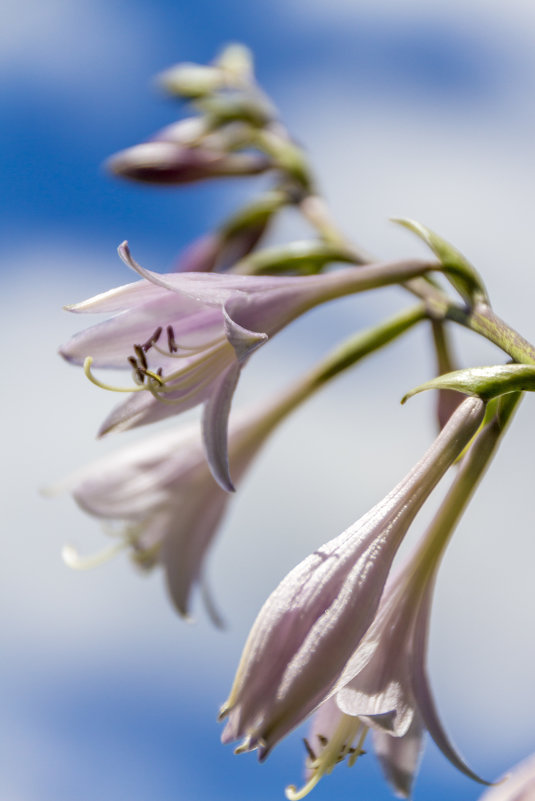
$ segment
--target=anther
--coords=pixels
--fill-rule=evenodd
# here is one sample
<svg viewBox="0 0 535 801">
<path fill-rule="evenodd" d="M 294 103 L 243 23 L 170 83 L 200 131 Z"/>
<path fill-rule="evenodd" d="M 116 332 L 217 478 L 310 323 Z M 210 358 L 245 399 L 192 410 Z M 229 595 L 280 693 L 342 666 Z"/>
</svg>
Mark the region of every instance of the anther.
<svg viewBox="0 0 535 801">
<path fill-rule="evenodd" d="M 317 737 L 322 747 L 326 747 L 328 743 L 328 738 L 325 736 L 321 734 L 317 734 Z"/>
<path fill-rule="evenodd" d="M 178 347 L 175 340 L 174 331 L 173 327 L 170 325 L 168 325 L 166 330 L 167 332 L 168 343 L 169 353 L 178 352 Z"/>
<path fill-rule="evenodd" d="M 139 361 L 140 365 L 143 369 L 147 369 L 148 365 L 144 350 L 143 351 L 143 346 L 139 345 L 140 344 L 136 344 L 132 347 L 134 347 L 134 351 Z"/>
<path fill-rule="evenodd" d="M 163 327 L 159 326 L 152 335 L 142 346 L 143 349 L 146 353 L 158 340 L 162 332 L 162 328 Z"/>
<path fill-rule="evenodd" d="M 314 761 L 317 759 L 316 755 L 310 744 L 306 738 L 303 738 L 303 742 L 308 755 L 311 760 Z"/>
</svg>

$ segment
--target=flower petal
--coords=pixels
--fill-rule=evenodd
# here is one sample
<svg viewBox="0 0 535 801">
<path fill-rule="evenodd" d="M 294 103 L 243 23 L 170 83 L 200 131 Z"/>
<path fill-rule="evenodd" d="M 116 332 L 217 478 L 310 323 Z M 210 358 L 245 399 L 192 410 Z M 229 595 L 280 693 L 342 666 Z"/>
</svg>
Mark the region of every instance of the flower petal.
<svg viewBox="0 0 535 801">
<path fill-rule="evenodd" d="M 191 491 L 182 504 L 169 507 L 166 536 L 163 540 L 160 553 L 160 560 L 164 566 L 168 591 L 176 608 L 182 616 L 187 617 L 189 613 L 190 597 L 193 586 L 201 580 L 201 573 L 206 553 L 211 544 L 225 510 L 229 496 L 216 486 L 208 472 L 205 479 L 212 485 L 209 493 L 205 492 L 195 494 L 195 488 L 191 486 Z"/>
<path fill-rule="evenodd" d="M 223 307 L 224 324 L 226 337 L 234 349 L 239 362 L 243 362 L 251 353 L 257 349 L 267 341 L 268 337 L 266 333 L 256 332 L 246 329 L 231 319 L 226 309 Z"/>
<path fill-rule="evenodd" d="M 373 730 L 373 739 L 374 749 L 382 768 L 385 777 L 398 797 L 405 798 L 410 797 L 413 781 L 421 758 L 423 743 L 423 729 L 421 721 L 415 714 L 410 727 L 403 737 L 395 737 L 385 732 Z"/>
<path fill-rule="evenodd" d="M 213 386 L 203 411 L 203 436 L 208 462 L 214 478 L 223 489 L 228 492 L 233 492 L 235 488 L 230 476 L 228 454 L 228 418 L 233 395 L 240 375 L 241 367 L 239 363 L 235 363 L 224 372 Z"/>
<path fill-rule="evenodd" d="M 433 581 L 427 588 L 426 597 L 423 599 L 415 625 L 413 639 L 413 659 L 412 670 L 413 692 L 423 723 L 438 747 L 446 757 L 458 770 L 479 783 L 487 785 L 491 784 L 477 775 L 464 761 L 450 741 L 441 723 L 430 688 L 425 663 L 425 657 L 427 649 L 428 623 L 431 607 L 431 597 L 433 589 Z"/>
</svg>

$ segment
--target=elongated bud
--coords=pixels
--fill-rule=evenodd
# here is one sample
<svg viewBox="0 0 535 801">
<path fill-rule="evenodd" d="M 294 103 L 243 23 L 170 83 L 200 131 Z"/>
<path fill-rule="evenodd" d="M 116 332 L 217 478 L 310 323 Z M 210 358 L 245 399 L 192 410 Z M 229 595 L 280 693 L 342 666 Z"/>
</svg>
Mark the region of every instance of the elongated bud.
<svg viewBox="0 0 535 801">
<path fill-rule="evenodd" d="M 260 154 L 248 153 L 227 153 L 202 147 L 181 147 L 170 142 L 152 141 L 131 147 L 116 154 L 107 163 L 107 167 L 115 174 L 128 179 L 157 184 L 184 184 L 206 179 L 227 176 L 254 175 L 263 172 L 271 166 L 269 160 Z"/>
<path fill-rule="evenodd" d="M 180 63 L 160 74 L 157 78 L 157 82 L 167 93 L 184 98 L 192 99 L 202 97 L 215 91 L 225 86 L 226 76 L 222 70 L 212 66 L 203 66 L 192 63 Z"/>
</svg>

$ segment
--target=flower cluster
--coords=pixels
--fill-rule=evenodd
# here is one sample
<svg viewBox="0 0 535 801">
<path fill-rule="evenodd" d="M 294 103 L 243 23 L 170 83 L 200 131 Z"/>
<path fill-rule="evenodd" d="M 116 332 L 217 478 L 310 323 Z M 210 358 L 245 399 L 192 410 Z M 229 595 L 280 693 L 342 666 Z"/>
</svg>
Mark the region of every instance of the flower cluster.
<svg viewBox="0 0 535 801">
<path fill-rule="evenodd" d="M 202 405 L 202 419 L 193 425 L 159 432 L 78 471 L 62 484 L 86 512 L 112 524 L 117 541 L 105 555 L 125 548 L 142 569 L 161 565 L 172 601 L 180 616 L 190 617 L 193 591 L 200 584 L 209 614 L 217 625 L 221 620 L 206 587 L 206 559 L 233 491 L 273 430 L 329 380 L 422 322 L 430 324 L 439 375 L 405 396 L 424 389 L 437 388 L 439 433 L 424 455 L 389 493 L 345 531 L 320 545 L 288 573 L 264 604 L 248 636 L 230 693 L 220 712 L 223 743 L 241 740 L 236 752 L 257 750 L 261 761 L 293 729 L 310 717 L 303 788 L 287 787 L 289 801 L 299 801 L 342 760 L 353 766 L 361 754 L 369 731 L 385 777 L 397 795 L 408 797 L 421 758 L 423 732 L 428 731 L 445 756 L 465 775 L 485 784 L 457 752 L 439 719 L 427 673 L 426 656 L 433 592 L 441 559 L 462 514 L 495 451 L 522 391 L 535 389 L 535 348 L 493 314 L 482 279 L 462 254 L 415 221 L 399 220 L 427 243 L 435 257 L 384 262 L 373 259 L 340 235 L 315 187 L 305 155 L 277 119 L 276 111 L 257 85 L 246 49 L 231 45 L 211 66 L 181 65 L 165 73 L 161 80 L 168 91 L 192 102 L 197 114 L 167 127 L 148 140 L 117 154 L 107 163 L 112 172 L 128 179 L 170 184 L 269 172 L 274 186 L 185 249 L 174 270 L 158 274 L 136 263 L 125 241 L 118 253 L 139 279 L 66 308 L 73 313 L 104 313 L 109 318 L 73 336 L 59 351 L 66 360 L 81 367 L 93 385 L 128 395 L 103 421 L 99 435 L 155 423 Z M 396 284 L 418 297 L 418 304 L 351 337 L 291 384 L 249 409 L 230 410 L 239 377 L 254 352 L 297 318 L 337 298 Z M 455 371 L 445 321 L 455 321 L 490 339 L 515 361 L 511 364 Z M 455 476 L 430 525 L 402 566 L 393 568 L 398 550 L 417 514 L 450 467 Z M 314 239 L 263 249 L 261 241 L 278 211 L 292 204 L 315 230 Z M 533 795 L 533 767 L 531 762 L 512 783 L 523 799 Z M 101 379 L 100 369 L 127 369 L 132 383 L 117 388 Z M 72 568 L 96 564 L 102 557 L 85 559 L 69 545 L 63 555 Z M 488 793 L 488 800 L 514 797 L 496 788 Z M 458 295 L 452 298 L 437 280 L 446 279 Z"/>
</svg>

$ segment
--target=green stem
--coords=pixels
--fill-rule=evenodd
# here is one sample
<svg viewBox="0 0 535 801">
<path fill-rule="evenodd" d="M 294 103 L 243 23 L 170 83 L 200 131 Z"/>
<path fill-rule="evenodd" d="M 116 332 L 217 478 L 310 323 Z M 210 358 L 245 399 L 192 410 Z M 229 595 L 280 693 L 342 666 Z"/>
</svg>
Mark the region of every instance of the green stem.
<svg viewBox="0 0 535 801">
<path fill-rule="evenodd" d="M 468 504 L 492 459 L 503 434 L 523 394 L 515 392 L 503 396 L 499 399 L 495 413 L 476 438 L 462 462 L 457 476 L 432 521 L 423 539 L 417 569 L 426 574 L 435 570 L 438 566 L 439 560 Z"/>
<path fill-rule="evenodd" d="M 450 298 L 434 284 L 432 278 L 424 277 L 400 282 L 401 286 L 426 302 L 430 318 L 449 319 L 483 336 L 509 355 L 515 361 L 525 364 L 535 364 L 535 347 L 495 314 L 489 306 L 483 303 L 477 304 L 471 309 L 461 305 Z M 376 259 L 357 247 L 353 247 L 346 237 L 333 221 L 324 198 L 314 192 L 310 192 L 300 205 L 301 210 L 306 219 L 314 226 L 322 238 L 332 245 L 337 245 L 354 255 L 354 264 L 368 264 Z M 312 175 L 311 166 L 307 164 L 307 173 Z"/>
<path fill-rule="evenodd" d="M 333 350 L 322 360 L 287 390 L 271 413 L 267 427 L 270 429 L 279 422 L 330 380 L 362 359 L 400 336 L 427 316 L 425 304 L 419 304 L 388 319 L 379 325 L 362 331 L 351 337 Z"/>
</svg>

